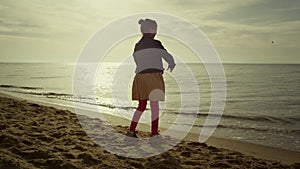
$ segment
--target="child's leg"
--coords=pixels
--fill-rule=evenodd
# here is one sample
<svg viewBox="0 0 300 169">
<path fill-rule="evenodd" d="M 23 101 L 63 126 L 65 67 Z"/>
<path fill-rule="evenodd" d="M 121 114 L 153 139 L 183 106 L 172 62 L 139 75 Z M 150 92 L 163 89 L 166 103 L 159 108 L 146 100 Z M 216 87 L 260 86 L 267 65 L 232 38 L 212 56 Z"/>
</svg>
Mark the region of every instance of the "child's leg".
<svg viewBox="0 0 300 169">
<path fill-rule="evenodd" d="M 130 128 L 129 130 L 133 132 L 135 131 L 137 125 L 140 118 L 142 114 L 146 108 L 147 102 L 147 100 L 139 100 L 139 103 L 137 108 L 133 116 L 131 123 Z"/>
<path fill-rule="evenodd" d="M 159 116 L 159 102 L 157 101 L 150 101 L 151 111 L 151 117 L 152 123 L 151 128 L 152 126 L 151 130 L 151 134 L 154 135 L 158 134 L 158 130 Z"/>
</svg>

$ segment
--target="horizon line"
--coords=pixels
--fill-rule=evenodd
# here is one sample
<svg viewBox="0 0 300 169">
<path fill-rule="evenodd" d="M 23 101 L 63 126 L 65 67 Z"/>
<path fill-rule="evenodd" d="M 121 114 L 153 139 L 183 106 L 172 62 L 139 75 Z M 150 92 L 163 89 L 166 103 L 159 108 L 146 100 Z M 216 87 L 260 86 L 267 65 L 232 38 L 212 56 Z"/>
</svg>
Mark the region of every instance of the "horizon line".
<svg viewBox="0 0 300 169">
<path fill-rule="evenodd" d="M 1 64 L 34 64 L 75 64 L 78 62 L 67 62 L 49 61 L 34 61 L 28 62 L 30 61 L 0 61 Z M 224 62 L 220 64 L 269 64 L 269 65 L 272 64 L 276 65 L 281 64 L 293 64 L 295 65 L 300 64 L 300 61 L 299 63 L 295 62 L 294 63 L 286 62 Z M 199 63 L 195 62 L 184 62 L 187 64 L 205 64 L 202 62 Z M 204 63 L 207 64 L 218 64 L 220 63 L 209 62 L 211 63 Z M 101 62 L 104 63 L 121 63 L 119 62 Z M 86 63 L 97 63 L 95 62 L 83 62 Z M 182 63 L 177 63 L 180 64 Z"/>
</svg>

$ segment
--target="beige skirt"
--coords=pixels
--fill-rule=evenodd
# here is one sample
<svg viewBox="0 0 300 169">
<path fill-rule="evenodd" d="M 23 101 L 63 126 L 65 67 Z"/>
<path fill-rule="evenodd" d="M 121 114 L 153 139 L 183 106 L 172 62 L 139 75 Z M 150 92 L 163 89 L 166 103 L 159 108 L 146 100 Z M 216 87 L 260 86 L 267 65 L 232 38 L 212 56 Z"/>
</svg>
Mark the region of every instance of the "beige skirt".
<svg viewBox="0 0 300 169">
<path fill-rule="evenodd" d="M 163 78 L 162 73 L 158 72 L 160 73 L 151 73 L 137 74 L 135 75 L 132 87 L 132 100 L 143 100 L 160 101 L 164 101 L 165 99 L 165 86 Z"/>
</svg>

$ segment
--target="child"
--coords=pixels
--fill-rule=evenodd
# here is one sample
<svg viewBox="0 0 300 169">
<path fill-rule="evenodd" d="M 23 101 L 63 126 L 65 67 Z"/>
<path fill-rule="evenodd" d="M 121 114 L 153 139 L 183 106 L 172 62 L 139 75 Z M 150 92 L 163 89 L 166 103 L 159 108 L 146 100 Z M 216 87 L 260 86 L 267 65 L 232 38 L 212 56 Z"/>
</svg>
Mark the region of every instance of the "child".
<svg viewBox="0 0 300 169">
<path fill-rule="evenodd" d="M 138 106 L 133 116 L 129 130 L 127 135 L 133 137 L 137 137 L 135 129 L 142 114 L 146 108 L 147 100 L 150 100 L 151 114 L 151 118 L 152 122 L 151 127 L 151 137 L 154 136 L 159 135 L 158 125 L 159 117 L 159 101 L 164 101 L 165 86 L 162 74 L 164 70 L 162 62 L 162 57 L 168 64 L 168 69 L 171 73 L 175 66 L 174 60 L 172 56 L 167 51 L 163 46 L 160 41 L 154 39 L 157 32 L 157 24 L 155 20 L 147 19 L 142 19 L 138 22 L 140 25 L 140 29 L 143 35 L 139 42 L 135 46 L 133 56 L 136 64 L 135 77 L 133 82 L 132 91 L 132 100 L 139 100 Z"/>
</svg>

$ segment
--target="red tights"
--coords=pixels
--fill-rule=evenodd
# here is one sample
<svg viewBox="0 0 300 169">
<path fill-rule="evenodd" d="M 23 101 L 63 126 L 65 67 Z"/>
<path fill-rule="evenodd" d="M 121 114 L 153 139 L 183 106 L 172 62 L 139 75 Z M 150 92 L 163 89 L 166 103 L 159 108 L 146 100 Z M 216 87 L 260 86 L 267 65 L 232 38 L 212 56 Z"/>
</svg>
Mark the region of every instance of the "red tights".
<svg viewBox="0 0 300 169">
<path fill-rule="evenodd" d="M 152 120 L 151 129 L 151 134 L 153 135 L 158 134 L 158 130 L 159 114 L 159 106 L 158 101 L 150 101 L 151 113 L 151 122 Z M 133 116 L 130 127 L 129 131 L 135 131 L 136 127 L 141 116 L 144 111 L 145 111 L 147 103 L 147 100 L 139 100 L 139 103 L 137 108 Z"/>
</svg>

